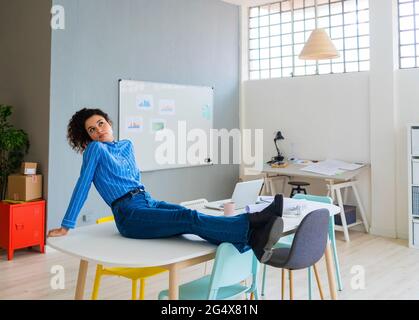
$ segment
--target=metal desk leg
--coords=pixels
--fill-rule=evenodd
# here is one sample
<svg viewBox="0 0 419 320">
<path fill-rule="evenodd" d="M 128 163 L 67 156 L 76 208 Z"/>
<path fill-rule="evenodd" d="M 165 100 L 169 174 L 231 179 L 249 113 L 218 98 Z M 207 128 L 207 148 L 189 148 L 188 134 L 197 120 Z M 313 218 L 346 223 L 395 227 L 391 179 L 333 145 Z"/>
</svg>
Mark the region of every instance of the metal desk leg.
<svg viewBox="0 0 419 320">
<path fill-rule="evenodd" d="M 75 295 L 75 300 L 83 300 L 84 296 L 85 284 L 87 275 L 88 265 L 88 261 L 82 260 L 80 262 L 78 277 L 76 290 Z"/>
</svg>

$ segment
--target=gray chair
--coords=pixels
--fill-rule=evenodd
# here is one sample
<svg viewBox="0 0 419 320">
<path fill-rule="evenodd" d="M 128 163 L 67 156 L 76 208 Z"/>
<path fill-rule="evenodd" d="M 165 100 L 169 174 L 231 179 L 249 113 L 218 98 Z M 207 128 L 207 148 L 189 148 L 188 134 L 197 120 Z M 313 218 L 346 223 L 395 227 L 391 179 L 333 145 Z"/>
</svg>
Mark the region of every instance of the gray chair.
<svg viewBox="0 0 419 320">
<path fill-rule="evenodd" d="M 328 239 L 329 213 L 328 209 L 320 209 L 309 213 L 301 222 L 295 234 L 291 248 L 278 248 L 273 250 L 273 254 L 271 258 L 266 264 L 278 268 L 282 268 L 282 299 L 284 299 L 285 291 L 285 269 L 289 270 L 290 295 L 290 299 L 293 300 L 293 278 L 292 271 L 308 268 L 313 266 L 321 299 L 324 299 L 323 291 L 321 286 L 319 274 L 315 264 L 321 259 L 324 254 Z"/>
</svg>

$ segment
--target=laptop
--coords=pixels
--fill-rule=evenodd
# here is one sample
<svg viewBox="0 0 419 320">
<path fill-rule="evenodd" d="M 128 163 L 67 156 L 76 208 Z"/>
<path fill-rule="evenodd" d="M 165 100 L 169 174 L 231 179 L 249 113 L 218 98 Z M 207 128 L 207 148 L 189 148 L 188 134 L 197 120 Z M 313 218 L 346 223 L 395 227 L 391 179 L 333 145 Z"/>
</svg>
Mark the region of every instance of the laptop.
<svg viewBox="0 0 419 320">
<path fill-rule="evenodd" d="M 224 203 L 233 202 L 235 203 L 235 209 L 241 209 L 246 207 L 247 205 L 256 203 L 262 187 L 264 180 L 259 178 L 258 180 L 254 180 L 243 182 L 237 183 L 236 185 L 231 199 L 227 199 L 218 201 L 210 202 L 205 205 L 206 208 L 219 210 L 223 210 L 224 206 Z"/>
</svg>

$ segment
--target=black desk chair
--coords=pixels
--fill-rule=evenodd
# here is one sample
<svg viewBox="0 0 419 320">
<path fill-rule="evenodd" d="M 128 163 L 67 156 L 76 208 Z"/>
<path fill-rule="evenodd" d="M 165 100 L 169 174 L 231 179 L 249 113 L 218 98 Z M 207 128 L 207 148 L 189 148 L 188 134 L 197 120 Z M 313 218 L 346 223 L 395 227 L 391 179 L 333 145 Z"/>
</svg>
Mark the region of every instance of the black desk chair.
<svg viewBox="0 0 419 320">
<path fill-rule="evenodd" d="M 310 183 L 299 181 L 291 181 L 287 183 L 292 186 L 293 186 L 290 196 L 290 198 L 293 198 L 294 195 L 300 193 L 308 194 L 305 188 L 303 188 L 310 185 Z"/>
</svg>

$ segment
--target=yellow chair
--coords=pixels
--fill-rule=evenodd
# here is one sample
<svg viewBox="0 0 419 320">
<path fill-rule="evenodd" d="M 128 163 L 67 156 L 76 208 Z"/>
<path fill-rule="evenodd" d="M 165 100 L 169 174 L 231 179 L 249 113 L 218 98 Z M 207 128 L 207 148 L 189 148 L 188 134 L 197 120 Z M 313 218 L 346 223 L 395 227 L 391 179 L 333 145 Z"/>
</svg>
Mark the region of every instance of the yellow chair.
<svg viewBox="0 0 419 320">
<path fill-rule="evenodd" d="M 132 300 L 137 300 L 137 290 L 138 280 L 140 280 L 140 294 L 139 299 L 144 301 L 145 280 L 150 277 L 167 271 L 166 269 L 159 267 L 130 268 L 118 267 L 105 267 L 102 265 L 98 264 L 97 267 L 94 284 L 92 295 L 92 300 L 96 300 L 98 297 L 98 293 L 102 276 L 118 276 L 127 278 L 132 280 Z M 96 223 L 99 224 L 114 221 L 114 216 L 109 216 L 97 220 Z"/>
</svg>

